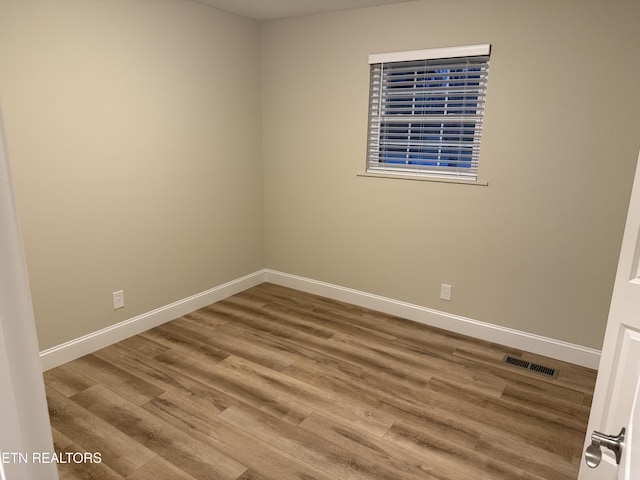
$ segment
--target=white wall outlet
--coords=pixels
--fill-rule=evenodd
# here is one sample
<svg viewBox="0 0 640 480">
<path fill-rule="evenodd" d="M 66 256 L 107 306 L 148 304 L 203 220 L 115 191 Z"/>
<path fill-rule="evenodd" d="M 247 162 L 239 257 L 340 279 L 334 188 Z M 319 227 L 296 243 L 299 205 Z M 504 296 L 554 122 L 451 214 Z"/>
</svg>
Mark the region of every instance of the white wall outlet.
<svg viewBox="0 0 640 480">
<path fill-rule="evenodd" d="M 440 299 L 448 301 L 451 301 L 452 287 L 452 285 L 445 284 L 441 284 L 440 295 Z"/>
<path fill-rule="evenodd" d="M 117 309 L 123 308 L 125 306 L 124 301 L 124 294 L 123 290 L 118 290 L 120 291 L 113 292 L 113 306 L 114 310 Z"/>
</svg>

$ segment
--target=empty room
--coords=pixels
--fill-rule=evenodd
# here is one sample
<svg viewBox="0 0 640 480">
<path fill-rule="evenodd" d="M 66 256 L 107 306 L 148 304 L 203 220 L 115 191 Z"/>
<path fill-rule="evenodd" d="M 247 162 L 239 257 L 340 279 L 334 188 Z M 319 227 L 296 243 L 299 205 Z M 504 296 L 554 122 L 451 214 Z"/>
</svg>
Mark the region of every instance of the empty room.
<svg viewBox="0 0 640 480">
<path fill-rule="evenodd" d="M 237 480 L 512 479 L 549 480 L 633 478 L 631 425 L 640 419 L 640 314 L 640 257 L 634 177 L 640 146 L 640 28 L 640 2 L 621 0 L 0 0 L 0 152 L 2 160 L 0 342 L 4 433 L 0 437 L 2 479 Z"/>
</svg>

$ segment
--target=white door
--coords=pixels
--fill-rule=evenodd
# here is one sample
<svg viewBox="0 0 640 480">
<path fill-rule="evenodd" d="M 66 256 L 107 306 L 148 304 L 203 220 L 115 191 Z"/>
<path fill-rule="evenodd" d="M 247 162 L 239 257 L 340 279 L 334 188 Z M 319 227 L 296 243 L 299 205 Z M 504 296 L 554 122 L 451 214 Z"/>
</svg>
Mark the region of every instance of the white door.
<svg viewBox="0 0 640 480">
<path fill-rule="evenodd" d="M 624 427 L 626 431 L 619 465 L 613 451 L 601 445 L 602 459 L 597 467 L 590 468 L 583 457 L 578 480 L 623 480 L 640 479 L 640 441 L 636 438 L 640 433 L 640 215 L 640 164 L 636 170 L 615 282 L 588 428 L 584 446 L 585 450 L 592 444 L 592 433 L 596 431 L 611 436 L 617 436 Z"/>
</svg>

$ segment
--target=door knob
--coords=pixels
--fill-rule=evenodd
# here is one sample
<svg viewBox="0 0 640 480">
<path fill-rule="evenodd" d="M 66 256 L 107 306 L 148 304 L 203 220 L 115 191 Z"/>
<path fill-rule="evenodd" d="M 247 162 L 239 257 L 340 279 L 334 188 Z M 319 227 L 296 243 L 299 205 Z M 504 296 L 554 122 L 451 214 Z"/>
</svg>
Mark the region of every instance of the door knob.
<svg viewBox="0 0 640 480">
<path fill-rule="evenodd" d="M 598 466 L 602 457 L 602 452 L 600 448 L 603 445 L 615 453 L 616 463 L 619 464 L 621 459 L 622 450 L 624 446 L 624 441 L 626 429 L 622 428 L 621 432 L 616 436 L 609 436 L 596 431 L 593 432 L 591 437 L 592 441 L 591 445 L 585 450 L 585 457 L 586 463 L 589 467 L 594 468 Z"/>
</svg>

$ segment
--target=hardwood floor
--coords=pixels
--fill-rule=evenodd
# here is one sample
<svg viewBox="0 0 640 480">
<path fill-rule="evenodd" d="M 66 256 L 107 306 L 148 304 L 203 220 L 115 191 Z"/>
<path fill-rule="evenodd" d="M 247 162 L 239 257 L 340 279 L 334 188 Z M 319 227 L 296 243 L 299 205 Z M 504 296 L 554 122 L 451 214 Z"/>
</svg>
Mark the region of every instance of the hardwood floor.
<svg viewBox="0 0 640 480">
<path fill-rule="evenodd" d="M 270 284 L 264 284 L 44 373 L 56 452 L 101 452 L 102 463 L 59 463 L 60 479 L 152 480 L 425 480 L 576 479 L 596 374 L 591 370 L 446 332 L 384 314 Z M 555 379 L 502 363 L 505 353 L 560 370 Z"/>
</svg>

